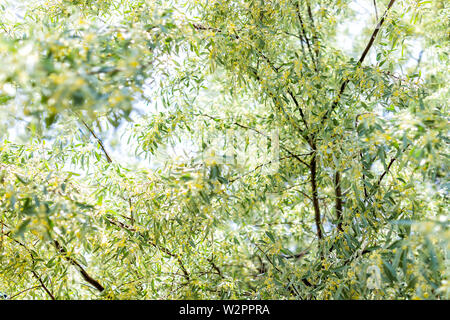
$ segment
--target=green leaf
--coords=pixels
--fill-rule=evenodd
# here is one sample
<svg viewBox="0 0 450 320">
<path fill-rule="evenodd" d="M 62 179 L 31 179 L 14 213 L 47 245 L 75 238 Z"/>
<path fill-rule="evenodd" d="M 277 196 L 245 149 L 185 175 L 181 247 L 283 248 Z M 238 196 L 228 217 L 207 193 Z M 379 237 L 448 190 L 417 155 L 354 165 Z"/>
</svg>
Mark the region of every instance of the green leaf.
<svg viewBox="0 0 450 320">
<path fill-rule="evenodd" d="M 270 232 L 268 231 L 266 231 L 266 234 L 270 240 L 274 243 L 275 241 L 274 235 Z"/>
<path fill-rule="evenodd" d="M 383 268 L 385 272 L 385 273 L 390 281 L 393 282 L 397 281 L 397 274 L 394 267 L 387 261 L 383 260 Z"/>
<path fill-rule="evenodd" d="M 21 223 L 14 233 L 14 236 L 23 238 L 24 234 L 26 231 L 28 226 L 31 221 L 31 218 L 27 218 Z"/>
</svg>

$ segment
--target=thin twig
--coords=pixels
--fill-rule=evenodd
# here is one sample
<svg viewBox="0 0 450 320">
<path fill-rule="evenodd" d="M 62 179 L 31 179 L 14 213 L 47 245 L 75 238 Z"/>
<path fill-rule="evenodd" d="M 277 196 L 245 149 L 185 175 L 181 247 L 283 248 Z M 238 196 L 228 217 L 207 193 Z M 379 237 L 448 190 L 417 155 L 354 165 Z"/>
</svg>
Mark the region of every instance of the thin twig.
<svg viewBox="0 0 450 320">
<path fill-rule="evenodd" d="M 31 287 L 21 291 L 10 297 L 10 299 L 13 299 L 18 296 L 28 291 L 41 287 L 41 285 L 38 285 Z"/>
<path fill-rule="evenodd" d="M 377 22 L 378 20 L 378 13 L 376 0 L 373 0 L 374 7 L 376 18 Z"/>
<path fill-rule="evenodd" d="M 389 11 L 395 2 L 397 0 L 391 0 L 388 5 L 381 19 L 374 30 L 369 41 L 366 46 L 359 60 L 358 59 L 357 65 L 360 66 L 365 59 L 365 58 L 373 44 L 386 18 Z M 334 100 L 331 107 L 325 114 L 322 118 L 320 122 L 325 121 L 331 114 L 338 105 L 347 85 L 350 80 L 346 79 L 342 83 L 338 94 Z"/>
<path fill-rule="evenodd" d="M 154 240 L 149 240 L 148 243 L 157 249 L 172 257 L 176 259 L 183 273 L 185 278 L 189 281 L 190 277 L 189 273 L 184 265 L 184 264 L 180 257 L 176 254 L 172 252 L 168 249 L 162 246 L 157 244 Z M 136 228 L 128 225 L 122 222 L 109 218 L 106 217 L 105 219 L 112 224 L 118 227 L 135 233 L 139 233 Z"/>
<path fill-rule="evenodd" d="M 232 124 L 241 128 L 253 131 L 265 137 L 270 141 L 272 141 L 272 139 L 266 134 L 258 130 L 248 126 L 242 124 L 237 122 L 233 122 Z M 294 153 L 290 150 L 284 146 L 280 144 L 280 148 L 284 150 L 291 156 L 300 162 L 307 167 L 309 167 L 309 164 L 301 159 L 298 155 Z M 220 120 L 207 114 L 201 114 L 198 115 L 203 116 L 215 121 Z"/>
<path fill-rule="evenodd" d="M 37 279 L 40 284 L 40 286 L 49 296 L 52 300 L 56 300 L 54 296 L 51 292 L 46 286 L 39 275 L 36 271 L 32 270 L 31 272 L 33 276 Z M 11 231 L 4 233 L 2 231 L 2 233 L 16 243 L 23 247 L 29 253 L 33 263 L 34 266 L 35 262 L 35 258 L 32 251 L 23 243 L 17 240 L 10 235 Z M 10 229 L 5 223 L 1 222 L 2 226 L 4 226 Z"/>
<path fill-rule="evenodd" d="M 397 157 L 393 157 L 390 161 L 384 172 L 381 174 L 377 182 L 377 184 L 379 187 L 383 179 L 389 171 L 394 162 L 397 160 Z M 403 152 L 405 152 L 407 148 L 408 148 L 410 144 L 407 144 L 402 151 Z"/>
<path fill-rule="evenodd" d="M 100 147 L 105 155 L 106 158 L 109 163 L 112 163 L 112 160 L 105 148 L 102 141 L 95 133 L 80 116 L 79 118 L 80 120 L 87 129 L 97 141 L 99 143 Z"/>
</svg>

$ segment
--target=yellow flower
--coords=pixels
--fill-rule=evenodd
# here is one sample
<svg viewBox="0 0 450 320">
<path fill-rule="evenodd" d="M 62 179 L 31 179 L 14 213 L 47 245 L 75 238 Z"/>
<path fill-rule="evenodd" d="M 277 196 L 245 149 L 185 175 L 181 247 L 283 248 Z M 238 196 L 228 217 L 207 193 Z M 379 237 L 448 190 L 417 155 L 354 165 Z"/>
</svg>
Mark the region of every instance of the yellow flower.
<svg viewBox="0 0 450 320">
<path fill-rule="evenodd" d="M 123 33 L 118 32 L 117 34 L 117 38 L 120 40 L 125 40 L 125 39 L 122 34 Z"/>
<path fill-rule="evenodd" d="M 74 86 L 79 87 L 85 84 L 85 82 L 83 78 L 77 78 L 74 83 Z"/>
<path fill-rule="evenodd" d="M 86 42 L 91 42 L 95 37 L 95 35 L 91 33 L 87 33 L 89 34 L 86 34 L 84 38 Z"/>
<path fill-rule="evenodd" d="M 67 75 L 63 74 L 56 74 L 52 73 L 49 77 L 50 80 L 57 85 L 59 85 L 65 82 L 67 78 Z"/>
</svg>

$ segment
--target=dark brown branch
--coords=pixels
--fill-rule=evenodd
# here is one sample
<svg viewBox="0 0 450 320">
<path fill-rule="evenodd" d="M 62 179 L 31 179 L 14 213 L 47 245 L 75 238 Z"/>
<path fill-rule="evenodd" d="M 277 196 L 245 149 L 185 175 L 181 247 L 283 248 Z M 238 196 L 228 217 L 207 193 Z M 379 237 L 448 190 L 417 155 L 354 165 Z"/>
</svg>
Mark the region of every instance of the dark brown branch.
<svg viewBox="0 0 450 320">
<path fill-rule="evenodd" d="M 313 204 L 315 216 L 315 221 L 317 232 L 317 234 L 319 241 L 323 238 L 322 232 L 321 221 L 321 216 L 318 197 L 317 178 L 317 161 L 316 154 L 314 153 L 310 163 L 311 183 Z"/>
<path fill-rule="evenodd" d="M 79 117 L 82 122 L 84 125 L 92 135 L 98 142 L 108 162 L 111 163 L 113 162 L 111 157 L 110 157 L 103 144 L 101 140 L 102 139 L 99 139 L 93 130 L 88 126 L 84 120 Z M 134 224 L 134 217 L 133 212 L 132 201 L 131 196 L 127 198 L 120 196 L 123 200 L 128 201 L 130 212 L 130 216 L 129 218 L 132 225 Z"/>
<path fill-rule="evenodd" d="M 343 208 L 342 195 L 341 186 L 340 173 L 338 169 L 337 169 L 335 173 L 335 182 L 334 180 L 335 188 L 335 201 L 336 215 L 338 222 L 338 229 L 339 231 L 343 231 L 342 224 L 342 216 Z"/>
<path fill-rule="evenodd" d="M 254 48 L 258 55 L 277 73 L 280 71 L 281 67 L 276 67 L 266 55 L 262 52 L 256 48 Z M 299 111 L 306 128 L 308 127 L 304 113 L 294 95 L 290 89 L 287 90 L 294 102 Z M 196 23 L 194 23 L 193 26 L 196 30 L 210 30 L 219 33 L 223 33 L 223 31 L 219 29 L 206 26 Z M 294 126 L 298 129 L 307 142 L 309 142 L 309 138 L 305 135 L 304 130 L 298 127 L 296 123 L 293 121 Z M 281 110 L 288 120 L 292 120 L 291 119 L 284 109 L 281 105 L 279 106 Z M 239 39 L 239 37 L 236 33 L 236 35 L 228 35 L 235 39 Z M 262 79 L 255 73 L 254 75 L 259 82 Z M 276 103 L 277 97 L 271 95 L 271 97 Z"/>
<path fill-rule="evenodd" d="M 197 23 L 193 23 L 192 25 L 194 28 L 194 29 L 202 31 L 213 31 L 217 33 L 223 33 L 221 29 L 211 27 L 202 25 L 202 24 Z M 239 37 L 236 33 L 236 35 L 232 35 L 230 36 L 236 39 L 239 39 Z"/>
<path fill-rule="evenodd" d="M 10 231 L 4 233 L 2 228 L 2 235 L 6 236 L 16 243 L 23 247 L 29 253 L 33 263 L 33 266 L 35 263 L 35 258 L 32 251 L 23 243 L 17 240 L 10 235 Z M 54 296 L 51 292 L 46 286 L 39 275 L 36 271 L 32 270 L 32 275 L 37 279 L 40 284 L 40 286 L 49 296 L 52 300 L 56 300 Z M 6 227 L 10 229 L 5 223 L 1 222 L 1 225 Z"/>
<path fill-rule="evenodd" d="M 255 242 L 254 244 L 260 252 L 266 257 L 267 261 L 272 265 L 274 269 L 278 271 L 279 273 L 283 273 L 282 272 L 273 262 L 270 258 L 265 251 L 263 251 Z M 298 296 L 301 294 L 297 291 L 299 290 L 292 284 L 291 284 L 288 286 L 288 290 L 293 294 L 296 296 Z M 261 257 L 258 256 L 259 259 L 263 267 L 265 268 L 265 266 L 262 261 Z M 291 280 L 288 277 L 288 283 L 291 283 Z"/>
<path fill-rule="evenodd" d="M 307 194 L 303 191 L 296 189 L 292 189 L 295 191 L 296 191 L 300 193 L 311 201 L 313 202 L 313 199 Z"/>
<path fill-rule="evenodd" d="M 60 244 L 57 240 L 53 240 L 53 242 L 56 248 L 63 256 L 68 262 L 77 268 L 81 274 L 84 280 L 96 288 L 100 292 L 104 291 L 104 287 L 96 280 L 89 275 L 86 271 L 78 262 L 68 255 L 66 249 L 60 245 Z"/>
<path fill-rule="evenodd" d="M 101 292 L 105 289 L 99 282 L 91 277 L 79 263 L 72 258 L 68 256 L 65 249 L 61 246 L 57 240 L 53 240 L 53 243 L 57 249 L 70 263 L 78 268 L 84 280 L 92 285 Z M 34 264 L 35 258 L 32 252 L 26 245 L 10 236 L 8 231 L 5 235 L 26 249 L 29 253 L 32 259 Z M 35 271 L 32 271 L 33 275 L 41 284 L 43 288 L 49 295 L 54 301 L 54 297 L 49 290 L 45 286 L 43 282 Z M 9 228 L 4 222 L 0 222 L 2 226 Z"/>
<path fill-rule="evenodd" d="M 311 9 L 309 2 L 310 1 L 306 1 L 308 15 L 311 22 L 313 37 L 314 46 L 316 57 L 316 65 L 320 64 L 319 63 L 319 46 L 317 34 L 317 31 L 315 27 L 315 24 Z"/>
<path fill-rule="evenodd" d="M 308 128 L 308 124 L 306 120 L 306 118 L 302 109 L 298 101 L 294 95 L 291 90 L 288 89 L 288 92 L 292 99 L 293 99 L 294 103 L 299 111 L 300 114 L 303 122 L 306 128 L 307 130 Z M 309 141 L 309 138 L 308 139 Z"/>
<path fill-rule="evenodd" d="M 300 5 L 298 1 L 296 10 L 297 16 L 299 20 L 302 34 L 303 38 L 304 38 L 307 45 L 308 50 L 310 54 L 311 60 L 314 66 L 315 71 L 317 72 L 317 64 L 316 62 L 311 48 L 311 44 L 308 37 L 307 36 L 305 31 L 305 27 L 300 11 Z"/>
<path fill-rule="evenodd" d="M 41 287 L 41 283 L 40 285 L 34 286 L 21 291 L 15 294 L 8 299 L 12 299 L 11 300 L 20 295 L 26 292 L 34 289 L 39 288 Z"/>
<path fill-rule="evenodd" d="M 184 264 L 179 256 L 173 253 L 168 249 L 159 245 L 158 245 L 154 242 L 150 241 L 150 244 L 156 248 L 160 250 L 171 257 L 175 258 L 177 261 L 185 277 L 188 281 L 190 280 L 190 276 L 187 270 L 184 265 Z"/>
<path fill-rule="evenodd" d="M 35 278 L 39 281 L 40 285 L 47 294 L 49 295 L 52 300 L 56 300 L 52 293 L 50 291 L 43 282 L 40 276 L 33 270 L 32 273 Z"/>
<path fill-rule="evenodd" d="M 120 228 L 133 232 L 137 232 L 137 229 L 119 221 L 108 218 L 105 218 L 108 222 Z"/>
<path fill-rule="evenodd" d="M 230 184 L 231 183 L 234 182 L 256 171 L 261 168 L 274 162 L 275 161 L 279 161 L 294 158 L 295 155 L 291 155 L 289 156 L 284 157 L 277 159 L 268 161 L 268 162 L 261 164 L 257 166 L 252 170 L 245 173 L 235 178 L 228 180 Z"/>
<path fill-rule="evenodd" d="M 262 132 L 258 130 L 239 123 L 237 122 L 233 122 L 232 124 L 241 128 L 253 131 L 265 137 L 270 141 L 272 141 L 272 140 L 269 136 Z M 294 153 L 287 148 L 281 144 L 280 143 L 280 147 L 284 150 L 291 156 L 309 168 L 309 164 L 301 159 L 298 155 Z M 212 120 L 216 121 L 219 119 L 206 114 L 199 114 Z"/>
<path fill-rule="evenodd" d="M 373 44 L 386 18 L 389 11 L 396 0 L 391 0 L 388 5 L 381 19 L 374 30 L 369 41 L 364 50 L 357 64 L 359 66 L 361 65 Z M 321 122 L 327 119 L 338 105 L 347 85 L 350 80 L 346 79 L 342 83 L 337 96 L 334 100 L 331 107 L 321 120 Z"/>
<path fill-rule="evenodd" d="M 364 199 L 367 200 L 368 198 L 368 194 L 366 185 L 365 181 L 366 177 L 364 172 L 362 172 L 363 189 L 364 193 Z M 361 150 L 359 153 L 360 159 L 362 163 L 363 157 Z M 365 168 L 363 167 L 363 171 Z M 361 162 L 362 165 L 363 166 L 365 165 L 362 164 Z"/>
<path fill-rule="evenodd" d="M 97 136 L 95 133 L 80 116 L 79 118 L 80 120 L 87 129 L 97 141 L 99 143 L 100 147 L 105 155 L 106 158 L 109 163 L 112 163 L 112 160 L 105 148 L 101 139 L 97 137 Z"/>
<path fill-rule="evenodd" d="M 300 253 L 289 255 L 284 255 L 284 254 L 280 256 L 286 259 L 300 259 L 304 256 L 309 253 L 310 249 L 307 249 L 300 252 Z"/>
<path fill-rule="evenodd" d="M 391 0 L 388 5 L 381 19 L 374 30 L 370 39 L 358 62 L 358 65 L 361 65 L 370 49 L 375 41 L 376 37 L 380 30 L 386 18 L 389 11 L 395 2 L 397 0 Z"/>
<path fill-rule="evenodd" d="M 99 139 L 93 130 L 88 126 L 84 120 L 79 117 L 82 122 L 84 125 L 92 135 L 98 142 L 108 162 L 111 163 L 113 162 L 111 158 L 105 148 L 101 140 L 102 139 Z M 132 202 L 131 197 L 125 198 L 121 196 L 122 199 L 128 201 L 129 208 L 130 212 L 130 216 L 129 218 L 132 225 L 134 224 L 134 219 Z"/>
<path fill-rule="evenodd" d="M 210 262 L 210 263 L 212 267 L 217 273 L 219 276 L 223 278 L 224 277 L 222 271 L 220 269 L 215 263 L 213 258 L 211 258 L 207 260 Z"/>
<path fill-rule="evenodd" d="M 295 96 L 292 91 L 288 88 L 287 91 L 289 95 L 290 95 L 294 102 L 294 103 L 299 111 L 303 122 L 304 122 L 306 129 L 308 129 L 308 125 L 306 121 L 306 118 L 302 109 Z M 256 49 L 256 51 L 267 63 L 276 73 L 280 73 L 279 72 L 281 68 L 274 65 L 267 56 L 263 54 L 263 53 Z M 309 143 L 310 143 L 309 137 L 307 135 L 296 123 L 297 122 L 293 122 L 294 126 L 298 129 L 304 139 Z M 286 112 L 280 102 L 279 106 L 285 116 L 288 120 L 291 120 L 291 118 Z M 276 102 L 277 102 L 277 97 L 276 97 L 271 94 L 270 94 L 272 99 Z M 256 79 L 261 82 L 261 78 L 259 76 L 259 75 L 255 74 Z"/>
<path fill-rule="evenodd" d="M 366 185 L 365 180 L 366 178 L 364 172 L 365 168 L 363 164 L 363 156 L 361 151 L 360 150 L 359 155 L 363 171 L 362 174 L 362 178 L 364 194 L 364 199 L 367 200 L 368 198 L 368 194 Z M 355 128 L 357 131 L 358 125 L 358 121 L 359 117 L 367 113 L 362 113 L 364 114 L 359 114 L 356 116 L 355 123 Z"/>
<path fill-rule="evenodd" d="M 159 245 L 154 241 L 151 240 L 147 242 L 157 249 L 163 252 L 169 256 L 175 258 L 180 266 L 185 278 L 189 281 L 190 280 L 190 276 L 186 268 L 185 267 L 183 262 L 179 256 L 173 253 L 168 249 L 160 245 Z M 123 223 L 119 221 L 108 218 L 106 218 L 107 221 L 114 225 L 118 227 L 132 232 L 139 233 L 136 228 L 133 227 Z"/>
<path fill-rule="evenodd" d="M 383 179 L 389 171 L 394 162 L 397 160 L 397 157 L 393 157 L 390 161 L 386 169 L 385 170 L 380 176 L 377 182 L 377 184 L 379 187 Z M 403 152 L 407 151 L 406 150 L 409 146 L 409 144 L 401 151 Z"/>
</svg>

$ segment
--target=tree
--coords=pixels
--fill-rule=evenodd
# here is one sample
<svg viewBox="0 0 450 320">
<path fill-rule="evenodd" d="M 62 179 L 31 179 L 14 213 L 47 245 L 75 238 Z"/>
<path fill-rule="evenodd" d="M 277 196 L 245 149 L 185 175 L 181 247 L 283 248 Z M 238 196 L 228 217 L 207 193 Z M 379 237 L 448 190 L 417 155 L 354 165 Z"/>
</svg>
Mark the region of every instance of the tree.
<svg viewBox="0 0 450 320">
<path fill-rule="evenodd" d="M 1 141 L 0 154 L 1 291 L 13 298 L 69 299 L 80 298 L 124 299 L 128 298 L 397 299 L 448 299 L 448 129 L 447 125 L 448 7 L 447 1 L 396 0 L 382 1 L 307 0 L 152 1 L 138 0 L 53 0 L 32 2 L 6 1 L 1 5 L 0 66 Z M 346 28 L 359 20 L 360 34 Z M 370 10 L 361 17 L 354 5 Z M 352 47 L 341 45 L 345 39 L 354 41 Z"/>
</svg>

